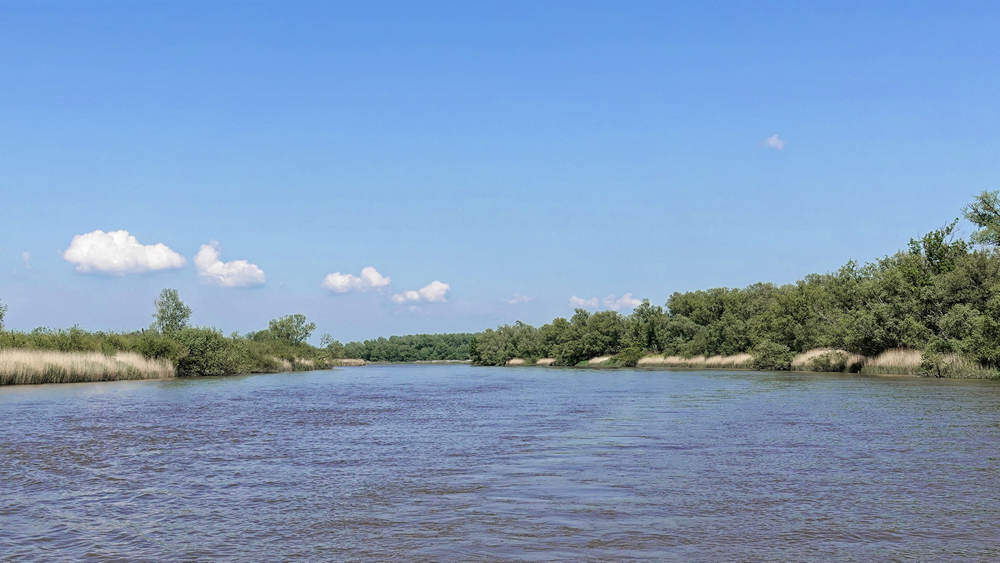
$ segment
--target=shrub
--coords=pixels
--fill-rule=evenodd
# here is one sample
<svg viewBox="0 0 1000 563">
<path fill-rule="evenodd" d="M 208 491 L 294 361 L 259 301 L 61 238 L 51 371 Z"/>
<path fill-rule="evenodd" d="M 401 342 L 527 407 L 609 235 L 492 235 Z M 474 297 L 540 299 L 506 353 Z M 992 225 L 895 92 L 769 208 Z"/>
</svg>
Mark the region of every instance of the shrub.
<svg viewBox="0 0 1000 563">
<path fill-rule="evenodd" d="M 641 348 L 633 346 L 625 349 L 613 357 L 612 361 L 614 365 L 621 367 L 635 367 L 644 354 L 643 350 Z"/>
<path fill-rule="evenodd" d="M 794 354 L 787 346 L 768 341 L 764 341 L 755 346 L 751 352 L 752 358 L 752 368 L 760 370 L 786 370 L 790 369 Z"/>
<path fill-rule="evenodd" d="M 234 350 L 233 342 L 225 337 L 218 330 L 203 328 L 185 328 L 175 332 L 172 336 L 177 341 L 186 349 L 186 353 L 176 361 L 177 375 L 181 377 L 200 376 L 213 376 L 246 373 L 250 370 L 250 366 L 244 364 L 238 351 Z"/>
</svg>

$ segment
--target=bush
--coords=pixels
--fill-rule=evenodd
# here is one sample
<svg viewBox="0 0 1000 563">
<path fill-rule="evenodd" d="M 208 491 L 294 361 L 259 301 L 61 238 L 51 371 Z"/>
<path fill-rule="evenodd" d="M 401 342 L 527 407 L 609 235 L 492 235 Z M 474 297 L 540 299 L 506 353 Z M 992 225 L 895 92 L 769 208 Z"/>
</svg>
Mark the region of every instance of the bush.
<svg viewBox="0 0 1000 563">
<path fill-rule="evenodd" d="M 181 377 L 200 376 L 214 376 L 247 373 L 252 369 L 246 360 L 247 355 L 245 350 L 240 350 L 233 340 L 225 338 L 220 332 L 213 329 L 199 328 L 184 328 L 170 335 L 186 349 L 186 353 L 176 361 L 177 375 Z"/>
<path fill-rule="evenodd" d="M 794 354 L 787 346 L 768 341 L 765 341 L 760 343 L 752 349 L 751 353 L 752 359 L 752 368 L 760 370 L 789 370 Z"/>
<path fill-rule="evenodd" d="M 643 357 L 644 353 L 641 348 L 632 346 L 622 351 L 613 357 L 612 362 L 615 365 L 621 367 L 635 367 L 638 361 Z"/>
<path fill-rule="evenodd" d="M 808 362 L 807 367 L 810 371 L 825 372 L 841 372 L 848 371 L 848 368 L 856 366 L 858 364 L 848 365 L 849 355 L 843 351 L 835 350 L 826 352 L 814 358 Z"/>
</svg>

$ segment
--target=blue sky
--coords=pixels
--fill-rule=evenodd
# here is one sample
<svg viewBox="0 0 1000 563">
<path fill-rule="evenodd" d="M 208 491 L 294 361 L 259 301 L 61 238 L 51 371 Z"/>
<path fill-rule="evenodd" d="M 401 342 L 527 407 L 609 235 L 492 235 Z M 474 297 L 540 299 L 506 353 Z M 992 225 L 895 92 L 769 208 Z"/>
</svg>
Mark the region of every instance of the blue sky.
<svg viewBox="0 0 1000 563">
<path fill-rule="evenodd" d="M 24 330 L 37 326 L 129 329 L 147 326 L 158 290 L 173 286 L 193 308 L 195 323 L 242 331 L 261 328 L 274 316 L 301 311 L 341 341 L 400 333 L 476 330 L 519 319 L 536 324 L 572 313 L 571 297 L 603 307 L 604 296 L 647 298 L 661 304 L 672 291 L 794 279 L 896 251 L 912 237 L 947 223 L 979 190 L 1000 188 L 1000 6 L 994 3 L 633 3 L 538 2 L 339 5 L 335 3 L 1 3 L 0 8 L 0 299 L 9 305 L 8 326 Z M 142 258 L 130 273 L 66 260 L 74 236 L 124 230 L 141 245 L 166 245 L 175 262 Z M 95 235 L 84 260 L 110 259 L 94 253 L 132 252 Z M 370 266 L 390 281 L 362 282 L 361 269 Z M 340 285 L 322 286 L 327 275 L 340 272 Z"/>
</svg>

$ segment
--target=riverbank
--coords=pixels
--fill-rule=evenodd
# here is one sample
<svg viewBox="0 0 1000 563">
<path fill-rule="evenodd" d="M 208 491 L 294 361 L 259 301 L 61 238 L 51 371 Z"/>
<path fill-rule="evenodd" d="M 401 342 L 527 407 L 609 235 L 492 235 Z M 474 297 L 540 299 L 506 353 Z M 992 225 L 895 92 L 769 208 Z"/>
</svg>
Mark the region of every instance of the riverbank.
<svg viewBox="0 0 1000 563">
<path fill-rule="evenodd" d="M 890 349 L 871 358 L 841 350 L 826 348 L 818 348 L 795 355 L 776 371 L 838 373 L 852 373 L 862 375 L 930 377 L 962 379 L 979 379 L 1000 380 L 1000 371 L 990 369 L 953 354 L 930 356 L 917 350 L 901 349 Z M 620 369 L 624 368 L 701 370 L 708 369 L 775 371 L 774 367 L 762 367 L 757 359 L 750 352 L 736 355 L 698 356 L 687 357 L 646 354 L 634 361 L 620 356 L 607 355 L 595 357 L 572 366 L 557 366 L 556 358 L 540 358 L 536 360 L 523 358 L 512 358 L 505 363 L 505 367 L 566 367 L 588 369 Z"/>
<path fill-rule="evenodd" d="M 107 354 L 98 352 L 62 351 L 26 349 L 0 349 L 0 385 L 16 385 L 166 379 L 180 377 L 175 366 L 170 360 L 162 358 L 148 358 L 133 352 L 118 352 Z M 300 372 L 351 366 L 366 366 L 365 360 L 348 358 L 324 359 L 295 357 L 287 358 L 273 356 L 254 363 L 258 369 L 234 372 L 212 374 L 224 376 L 264 373 Z"/>
</svg>

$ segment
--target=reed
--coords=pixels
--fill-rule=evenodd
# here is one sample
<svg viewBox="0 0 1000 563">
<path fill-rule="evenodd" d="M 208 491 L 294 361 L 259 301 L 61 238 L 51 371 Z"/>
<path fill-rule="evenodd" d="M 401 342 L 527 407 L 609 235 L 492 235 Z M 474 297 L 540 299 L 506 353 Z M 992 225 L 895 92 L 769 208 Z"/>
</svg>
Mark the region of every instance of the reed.
<svg viewBox="0 0 1000 563">
<path fill-rule="evenodd" d="M 922 355 L 920 351 L 902 348 L 895 348 L 883 352 L 872 358 L 867 359 L 860 371 L 863 375 L 922 375 L 921 362 Z"/>
<path fill-rule="evenodd" d="M 749 353 L 742 353 L 733 355 L 697 356 L 690 357 L 654 355 L 643 357 L 636 363 L 640 367 L 671 367 L 705 369 L 711 368 L 716 369 L 745 369 L 751 367 L 752 357 Z"/>
<path fill-rule="evenodd" d="M 135 353 L 119 352 L 113 356 L 95 352 L 63 352 L 43 350 L 19 349 L 0 349 L 0 385 L 86 382 L 169 378 L 175 375 L 174 368 L 169 361 L 149 359 Z"/>
</svg>

